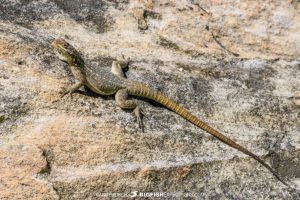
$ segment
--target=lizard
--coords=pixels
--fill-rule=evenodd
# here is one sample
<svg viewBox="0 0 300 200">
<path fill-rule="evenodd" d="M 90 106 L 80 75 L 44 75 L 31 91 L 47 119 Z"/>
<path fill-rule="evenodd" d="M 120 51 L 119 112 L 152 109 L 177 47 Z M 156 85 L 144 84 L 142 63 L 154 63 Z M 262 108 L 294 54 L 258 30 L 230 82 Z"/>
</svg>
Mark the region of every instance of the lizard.
<svg viewBox="0 0 300 200">
<path fill-rule="evenodd" d="M 129 63 L 129 59 L 125 59 L 124 55 L 122 60 L 113 61 L 112 64 L 111 70 L 106 68 L 94 66 L 94 65 L 86 63 L 80 53 L 70 44 L 65 40 L 61 38 L 56 38 L 51 44 L 55 50 L 59 58 L 68 64 L 72 73 L 77 81 L 76 83 L 62 93 L 61 97 L 69 93 L 72 98 L 72 93 L 80 88 L 80 87 L 85 86 L 94 92 L 100 95 L 115 95 L 116 104 L 124 109 L 132 109 L 142 130 L 143 130 L 142 119 L 142 112 L 137 102 L 133 100 L 129 100 L 127 96 L 136 96 L 149 99 L 159 103 L 170 110 L 176 113 L 196 126 L 212 135 L 224 143 L 236 149 L 253 158 L 266 168 L 282 183 L 287 186 L 289 185 L 278 175 L 276 171 L 272 168 L 258 156 L 221 133 L 217 130 L 211 127 L 206 123 L 198 118 L 185 108 L 169 98 L 162 93 L 147 86 L 146 84 L 132 80 L 126 79 L 123 70 Z"/>
</svg>

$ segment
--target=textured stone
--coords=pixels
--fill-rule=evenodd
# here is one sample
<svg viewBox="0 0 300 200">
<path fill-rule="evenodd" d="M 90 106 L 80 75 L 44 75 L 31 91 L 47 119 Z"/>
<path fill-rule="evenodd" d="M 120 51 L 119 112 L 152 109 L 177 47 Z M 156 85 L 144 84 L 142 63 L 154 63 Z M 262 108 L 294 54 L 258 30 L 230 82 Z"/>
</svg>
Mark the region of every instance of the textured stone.
<svg viewBox="0 0 300 200">
<path fill-rule="evenodd" d="M 0 0 L 0 199 L 117 199 L 112 196 L 133 194 L 135 192 L 161 192 L 177 194 L 178 200 L 193 194 L 198 199 L 300 199 L 300 119 L 300 62 L 299 58 L 300 46 L 300 3 L 296 1 L 189 1 L 121 0 L 115 1 L 105 0 L 69 1 L 48 0 L 42 1 Z M 86 58 L 102 67 L 109 67 L 112 61 L 124 55 L 133 61 L 126 72 L 128 78 L 142 81 L 163 92 L 192 111 L 196 115 L 267 161 L 297 191 L 284 186 L 268 171 L 251 158 L 229 147 L 168 110 L 149 100 L 138 99 L 146 115 L 144 134 L 140 131 L 130 111 L 125 111 L 117 107 L 113 97 L 100 97 L 84 89 L 74 94 L 72 99 L 67 96 L 60 100 L 60 92 L 74 81 L 66 65 L 58 59 L 50 45 L 51 40 L 62 36 L 75 46 Z M 138 5 L 139 17 L 144 17 L 146 24 L 142 30 L 133 14 Z M 145 8 L 144 15 L 139 12 Z"/>
</svg>

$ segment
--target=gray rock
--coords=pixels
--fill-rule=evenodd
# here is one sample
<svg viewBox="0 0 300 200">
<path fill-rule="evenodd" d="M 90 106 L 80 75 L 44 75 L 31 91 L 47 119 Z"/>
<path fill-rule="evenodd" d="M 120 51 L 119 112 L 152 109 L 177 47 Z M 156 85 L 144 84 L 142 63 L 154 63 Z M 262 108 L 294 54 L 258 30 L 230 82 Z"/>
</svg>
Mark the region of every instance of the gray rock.
<svg viewBox="0 0 300 200">
<path fill-rule="evenodd" d="M 179 199 L 300 199 L 300 177 L 300 106 L 300 62 L 299 58 L 300 28 L 299 1 L 280 1 L 256 2 L 250 1 L 216 3 L 202 0 L 200 4 L 186 0 L 177 5 L 174 1 L 148 1 L 143 8 L 143 1 L 107 0 L 68 1 L 48 0 L 42 1 L 0 0 L 0 164 L 0 199 L 116 199 L 136 194 L 152 198 L 156 195 Z M 133 61 L 126 73 L 128 78 L 144 82 L 163 92 L 192 111 L 197 116 L 264 159 L 296 190 L 285 187 L 268 171 L 251 158 L 227 146 L 203 131 L 195 127 L 174 113 L 149 100 L 138 98 L 146 115 L 144 134 L 140 131 L 131 113 L 117 107 L 113 97 L 101 97 L 82 87 L 72 99 L 67 96 L 60 100 L 60 92 L 74 81 L 66 65 L 58 59 L 50 45 L 51 40 L 62 36 L 71 43 L 88 59 L 102 67 L 110 67 L 112 61 L 124 55 Z M 135 4 L 160 17 L 146 16 L 147 29 L 141 31 L 131 11 Z"/>
</svg>

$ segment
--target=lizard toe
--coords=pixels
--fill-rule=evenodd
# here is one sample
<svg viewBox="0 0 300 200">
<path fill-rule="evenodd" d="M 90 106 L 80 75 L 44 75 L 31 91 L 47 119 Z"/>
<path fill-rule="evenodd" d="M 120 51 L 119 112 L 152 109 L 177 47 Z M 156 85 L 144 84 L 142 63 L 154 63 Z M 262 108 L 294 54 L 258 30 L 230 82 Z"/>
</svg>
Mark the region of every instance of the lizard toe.
<svg viewBox="0 0 300 200">
<path fill-rule="evenodd" d="M 138 105 L 133 111 L 133 113 L 135 116 L 137 120 L 139 127 L 142 131 L 143 132 L 144 132 L 143 117 L 143 113 L 141 109 L 140 107 L 139 109 Z"/>
</svg>

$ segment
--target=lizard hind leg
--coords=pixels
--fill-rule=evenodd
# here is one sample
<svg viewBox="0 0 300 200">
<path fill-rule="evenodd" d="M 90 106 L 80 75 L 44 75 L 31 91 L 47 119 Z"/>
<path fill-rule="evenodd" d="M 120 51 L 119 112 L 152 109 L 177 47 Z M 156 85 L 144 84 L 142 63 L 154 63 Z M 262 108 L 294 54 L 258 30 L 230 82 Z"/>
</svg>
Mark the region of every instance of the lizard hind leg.
<svg viewBox="0 0 300 200">
<path fill-rule="evenodd" d="M 142 119 L 143 117 L 142 112 L 136 101 L 132 100 L 128 100 L 128 94 L 126 89 L 122 89 L 118 91 L 117 91 L 115 95 L 115 98 L 117 103 L 121 108 L 126 109 L 133 109 L 133 113 L 137 119 L 138 124 L 142 131 L 143 133 L 144 131 L 143 121 Z"/>
</svg>

